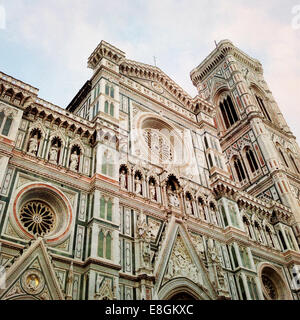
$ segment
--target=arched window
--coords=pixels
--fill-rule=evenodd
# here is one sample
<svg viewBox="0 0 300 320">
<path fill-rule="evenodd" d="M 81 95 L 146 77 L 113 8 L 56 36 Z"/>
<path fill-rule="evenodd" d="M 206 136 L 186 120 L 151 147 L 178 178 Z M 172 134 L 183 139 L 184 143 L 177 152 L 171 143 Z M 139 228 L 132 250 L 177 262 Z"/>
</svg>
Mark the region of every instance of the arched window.
<svg viewBox="0 0 300 320">
<path fill-rule="evenodd" d="M 112 87 L 111 86 L 110 95 L 113 99 L 115 95 L 115 93 L 114 88 Z"/>
<path fill-rule="evenodd" d="M 213 167 L 213 163 L 211 155 L 209 153 L 208 157 L 210 169 L 211 168 Z"/>
<path fill-rule="evenodd" d="M 104 234 L 101 230 L 99 234 L 98 245 L 98 256 L 103 258 L 104 256 L 104 241 L 105 239 Z"/>
<path fill-rule="evenodd" d="M 249 148 L 247 148 L 246 151 L 246 157 L 252 173 L 254 173 L 259 169 L 258 164 L 254 155 L 253 151 Z"/>
<path fill-rule="evenodd" d="M 204 137 L 204 141 L 206 149 L 210 148 L 209 147 L 207 137 Z"/>
<path fill-rule="evenodd" d="M 114 105 L 112 102 L 110 105 L 110 114 L 113 118 L 114 116 Z"/>
<path fill-rule="evenodd" d="M 224 101 L 220 103 L 220 108 L 223 118 L 226 128 L 227 130 L 239 120 L 237 113 L 232 101 L 231 97 L 228 95 L 226 99 L 222 100 Z"/>
<path fill-rule="evenodd" d="M 111 258 L 111 248 L 112 238 L 110 233 L 108 233 L 106 237 L 106 259 L 110 260 Z"/>
<path fill-rule="evenodd" d="M 105 101 L 104 112 L 108 114 L 109 112 L 109 105 L 108 101 Z"/>
<path fill-rule="evenodd" d="M 298 174 L 300 173 L 300 172 L 298 167 L 292 155 L 290 153 L 289 157 L 290 155 L 290 159 L 293 165 L 294 169 L 294 171 L 295 169 Z"/>
<path fill-rule="evenodd" d="M 3 128 L 2 131 L 2 135 L 7 136 L 8 136 L 11 126 L 13 119 L 12 117 L 7 117 Z"/>
<path fill-rule="evenodd" d="M 1 111 L 0 114 L 0 128 L 1 128 L 3 121 L 5 117 L 4 111 Z"/>
<path fill-rule="evenodd" d="M 107 203 L 107 219 L 108 221 L 112 221 L 112 214 L 113 204 L 110 198 Z"/>
<path fill-rule="evenodd" d="M 105 93 L 108 97 L 110 93 L 110 87 L 107 83 L 105 86 Z"/>
<path fill-rule="evenodd" d="M 284 154 L 280 148 L 278 148 L 281 160 L 283 164 L 285 164 L 286 167 L 290 167 L 289 166 L 285 157 Z"/>
<path fill-rule="evenodd" d="M 105 199 L 103 196 L 100 200 L 100 217 L 103 219 L 105 219 L 106 203 Z"/>
<path fill-rule="evenodd" d="M 287 246 L 285 240 L 281 231 L 281 230 L 278 231 L 279 237 L 280 239 L 284 250 L 288 249 L 287 248 Z"/>
<path fill-rule="evenodd" d="M 256 95 L 256 99 L 261 110 L 265 118 L 266 118 L 270 121 L 272 121 L 266 108 L 262 99 Z"/>
<path fill-rule="evenodd" d="M 245 172 L 242 164 L 239 158 L 237 157 L 235 157 L 233 161 L 235 170 L 239 181 L 240 182 L 244 181 L 246 178 Z"/>
<path fill-rule="evenodd" d="M 233 260 L 233 264 L 234 268 L 237 268 L 238 266 L 238 262 L 234 246 L 232 246 L 231 249 L 232 256 Z"/>
</svg>

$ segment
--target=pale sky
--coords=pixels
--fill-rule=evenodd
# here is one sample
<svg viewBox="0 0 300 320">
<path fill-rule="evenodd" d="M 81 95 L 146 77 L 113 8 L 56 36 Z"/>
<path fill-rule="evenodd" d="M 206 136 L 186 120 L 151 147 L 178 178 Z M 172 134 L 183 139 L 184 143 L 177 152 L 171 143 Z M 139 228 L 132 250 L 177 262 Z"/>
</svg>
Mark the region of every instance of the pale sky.
<svg viewBox="0 0 300 320">
<path fill-rule="evenodd" d="M 153 56 L 157 56 L 157 65 L 176 82 L 194 97 L 197 93 L 190 80 L 190 71 L 199 64 L 215 47 L 214 40 L 229 39 L 242 50 L 251 56 L 260 60 L 263 65 L 266 79 L 290 127 L 300 143 L 300 110 L 299 106 L 300 62 L 300 30 L 295 22 L 300 22 L 300 0 L 245 1 L 225 0 L 105 0 L 0 0 L 0 67 L 1 71 L 30 84 L 40 89 L 39 97 L 65 108 L 87 79 L 91 77 L 92 71 L 87 68 L 87 58 L 102 39 L 124 51 L 127 58 L 149 64 L 154 64 Z M 5 23 L 1 19 L 5 11 Z"/>
</svg>

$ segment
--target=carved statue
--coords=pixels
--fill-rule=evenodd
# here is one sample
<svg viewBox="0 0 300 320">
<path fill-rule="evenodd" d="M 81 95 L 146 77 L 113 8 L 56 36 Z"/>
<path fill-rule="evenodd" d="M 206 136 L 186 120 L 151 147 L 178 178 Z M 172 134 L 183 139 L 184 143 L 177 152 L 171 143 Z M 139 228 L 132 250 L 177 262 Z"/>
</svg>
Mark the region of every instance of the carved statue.
<svg viewBox="0 0 300 320">
<path fill-rule="evenodd" d="M 202 238 L 200 237 L 196 239 L 199 240 L 196 243 L 196 250 L 198 254 L 202 260 L 205 260 L 205 250 Z"/>
<path fill-rule="evenodd" d="M 221 261 L 219 256 L 217 252 L 217 249 L 212 239 L 208 239 L 208 256 L 209 262 L 214 271 L 213 278 L 215 279 L 214 282 L 219 285 L 218 289 L 225 290 L 226 290 L 225 285 L 225 273 L 222 267 Z"/>
<path fill-rule="evenodd" d="M 157 199 L 156 194 L 156 187 L 154 183 L 155 182 L 151 182 L 149 187 L 150 191 L 150 199 L 154 201 L 158 200 Z"/>
<path fill-rule="evenodd" d="M 168 195 L 170 207 L 171 206 L 178 208 L 180 205 L 178 197 L 176 193 L 171 190 L 171 188 L 168 189 Z"/>
<path fill-rule="evenodd" d="M 120 174 L 120 184 L 122 189 L 127 189 L 127 175 L 125 170 L 123 168 Z"/>
<path fill-rule="evenodd" d="M 35 134 L 31 139 L 30 137 L 29 144 L 29 150 L 28 148 L 29 154 L 36 156 L 37 154 L 38 149 L 38 145 L 39 143 L 37 134 Z"/>
<path fill-rule="evenodd" d="M 58 148 L 57 144 L 55 144 L 51 147 L 50 154 L 50 159 L 49 157 L 50 162 L 55 163 L 56 165 L 57 161 L 58 152 Z"/>
<path fill-rule="evenodd" d="M 137 194 L 141 195 L 142 193 L 142 183 L 141 178 L 137 175 L 135 179 L 135 190 L 136 194 Z"/>
<path fill-rule="evenodd" d="M 76 171 L 78 166 L 79 158 L 79 157 L 76 153 L 76 151 L 74 151 L 71 155 L 71 159 L 70 168 L 71 170 Z"/>
<path fill-rule="evenodd" d="M 192 215 L 193 213 L 192 205 L 190 200 L 187 200 L 186 203 L 186 210 L 188 215 Z"/>
</svg>

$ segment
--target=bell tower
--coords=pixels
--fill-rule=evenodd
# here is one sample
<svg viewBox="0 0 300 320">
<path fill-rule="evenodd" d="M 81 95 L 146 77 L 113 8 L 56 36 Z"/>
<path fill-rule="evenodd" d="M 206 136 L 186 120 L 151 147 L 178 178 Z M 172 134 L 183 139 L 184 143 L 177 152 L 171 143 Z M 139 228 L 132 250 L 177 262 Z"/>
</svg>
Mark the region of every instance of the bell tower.
<svg viewBox="0 0 300 320">
<path fill-rule="evenodd" d="M 300 149 L 273 96 L 264 78 L 262 64 L 257 60 L 252 58 L 233 45 L 229 40 L 222 40 L 211 54 L 197 67 L 191 73 L 191 80 L 197 88 L 200 98 L 204 99 L 215 106 L 215 124 L 217 128 L 221 146 L 226 158 L 227 166 L 233 180 L 239 184 L 242 190 L 257 198 L 265 200 L 271 203 L 276 202 L 290 208 L 294 216 L 293 228 L 299 240 L 300 233 Z"/>
</svg>

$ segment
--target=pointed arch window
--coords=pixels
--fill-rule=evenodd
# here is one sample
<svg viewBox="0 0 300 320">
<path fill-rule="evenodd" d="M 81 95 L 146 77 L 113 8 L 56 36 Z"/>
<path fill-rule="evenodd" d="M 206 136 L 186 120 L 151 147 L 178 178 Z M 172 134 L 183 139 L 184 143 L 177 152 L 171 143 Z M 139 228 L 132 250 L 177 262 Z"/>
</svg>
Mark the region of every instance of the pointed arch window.
<svg viewBox="0 0 300 320">
<path fill-rule="evenodd" d="M 105 94 L 108 96 L 110 92 L 110 87 L 107 83 L 105 87 Z"/>
<path fill-rule="evenodd" d="M 112 236 L 110 232 L 108 232 L 105 234 L 102 230 L 99 232 L 98 241 L 98 256 L 106 259 L 111 260 L 112 256 Z"/>
<path fill-rule="evenodd" d="M 289 167 L 289 166 L 284 154 L 281 149 L 277 149 L 279 150 L 280 157 L 282 161 L 282 164 L 283 162 L 288 169 Z"/>
<path fill-rule="evenodd" d="M 272 121 L 268 112 L 262 99 L 256 95 L 256 99 L 265 118 L 269 120 L 270 121 Z"/>
<path fill-rule="evenodd" d="M 291 154 L 290 155 L 290 159 L 292 163 L 294 168 L 299 175 L 300 173 L 300 172 L 295 160 Z"/>
<path fill-rule="evenodd" d="M 222 100 L 224 101 L 220 103 L 220 108 L 223 118 L 226 128 L 227 129 L 228 129 L 236 123 L 239 119 L 234 105 L 230 96 L 228 95 L 226 99 Z"/>
<path fill-rule="evenodd" d="M 114 105 L 112 102 L 110 105 L 110 114 L 113 118 L 114 116 Z"/>
<path fill-rule="evenodd" d="M 234 166 L 239 182 L 241 182 L 245 180 L 246 178 L 245 172 L 242 164 L 239 158 L 237 156 L 234 160 Z"/>
<path fill-rule="evenodd" d="M 104 112 L 108 114 L 109 112 L 109 105 L 108 101 L 105 101 Z"/>
<path fill-rule="evenodd" d="M 0 114 L 0 133 L 5 136 L 8 136 L 9 134 L 10 129 L 13 121 L 13 118 L 11 114 L 7 115 L 4 111 L 1 111 Z"/>
<path fill-rule="evenodd" d="M 114 98 L 115 94 L 115 92 L 114 87 L 111 87 L 110 92 L 111 99 L 112 98 Z"/>
<path fill-rule="evenodd" d="M 256 158 L 253 152 L 250 148 L 247 148 L 246 151 L 246 157 L 252 173 L 255 173 L 259 168 L 258 164 L 256 160 Z"/>
</svg>

